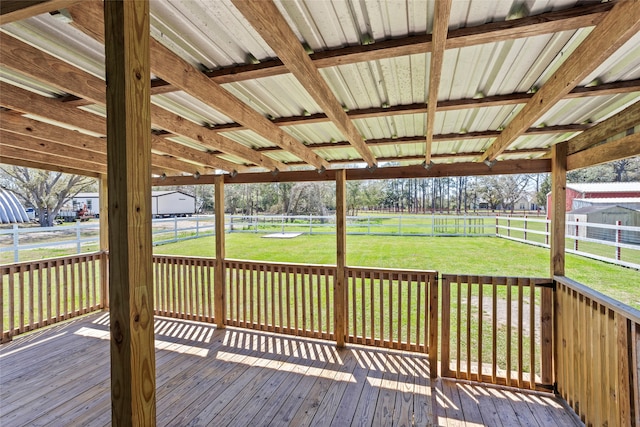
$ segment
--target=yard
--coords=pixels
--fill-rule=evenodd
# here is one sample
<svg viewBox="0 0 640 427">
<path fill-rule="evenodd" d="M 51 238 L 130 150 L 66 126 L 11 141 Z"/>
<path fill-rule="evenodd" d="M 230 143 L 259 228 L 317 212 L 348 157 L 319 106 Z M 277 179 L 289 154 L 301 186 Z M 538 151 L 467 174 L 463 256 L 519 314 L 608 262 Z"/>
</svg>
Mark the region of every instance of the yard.
<svg viewBox="0 0 640 427">
<path fill-rule="evenodd" d="M 452 273 L 488 275 L 545 277 L 549 275 L 549 253 L 547 249 L 491 237 L 460 237 L 368 236 L 347 236 L 347 264 L 355 266 L 436 270 L 442 273 Z M 264 239 L 260 235 L 232 233 L 226 236 L 226 254 L 228 258 L 312 264 L 335 264 L 335 235 L 302 235 L 293 239 Z M 566 258 L 567 275 L 588 286 L 636 308 L 640 308 L 640 271 L 568 254 Z M 156 254 L 215 257 L 215 238 L 208 237 L 159 246 L 154 249 Z"/>
</svg>

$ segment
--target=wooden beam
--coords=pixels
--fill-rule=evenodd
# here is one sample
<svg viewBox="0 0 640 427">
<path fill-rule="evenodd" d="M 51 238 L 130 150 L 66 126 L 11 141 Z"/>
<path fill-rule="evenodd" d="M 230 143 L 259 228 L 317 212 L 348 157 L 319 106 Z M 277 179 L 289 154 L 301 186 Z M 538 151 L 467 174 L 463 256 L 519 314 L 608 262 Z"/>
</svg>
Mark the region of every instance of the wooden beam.
<svg viewBox="0 0 640 427">
<path fill-rule="evenodd" d="M 37 15 L 66 8 L 82 0 L 3 0 L 0 4 L 0 25 L 4 25 L 13 22 L 26 19 Z"/>
<path fill-rule="evenodd" d="M 497 42 L 525 37 L 530 37 L 588 27 L 595 26 L 612 7 L 613 3 L 604 3 L 577 7 L 506 21 L 489 23 L 471 27 L 452 30 L 448 32 L 447 49 L 459 48 L 493 42 Z M 317 68 L 325 68 L 389 58 L 430 52 L 432 48 L 431 34 L 424 34 L 378 41 L 372 44 L 351 46 L 314 53 L 310 56 Z M 279 59 L 269 59 L 256 64 L 245 64 L 211 71 L 206 74 L 217 83 L 222 84 L 280 75 L 288 73 L 287 69 Z M 158 81 L 154 84 L 154 93 L 166 93 L 177 89 L 170 86 L 168 82 Z M 74 13 L 78 6 L 70 8 L 75 23 L 81 19 Z"/>
<path fill-rule="evenodd" d="M 107 254 L 109 250 L 108 215 L 108 178 L 105 174 L 101 174 L 98 179 L 99 187 L 99 222 L 100 226 L 99 233 L 99 240 L 100 250 L 103 254 L 100 260 L 100 283 L 101 301 L 103 310 L 108 310 L 108 294 L 109 290 L 108 281 L 108 262 Z"/>
<path fill-rule="evenodd" d="M 435 2 L 434 20 L 432 34 L 433 43 L 431 52 L 430 61 L 429 89 L 427 107 L 426 143 L 425 156 L 425 164 L 431 164 L 431 158 L 434 128 L 440 81 L 447 38 L 448 29 L 452 0 L 440 0 Z"/>
<path fill-rule="evenodd" d="M 382 167 L 371 171 L 367 169 L 346 169 L 347 180 L 363 180 L 409 178 L 449 177 L 458 176 L 480 176 L 510 174 L 547 173 L 551 171 L 551 161 L 547 159 L 536 159 L 534 160 L 506 160 L 498 162 L 490 168 L 482 163 L 472 162 L 464 162 L 449 164 L 435 164 L 428 170 L 419 165 L 395 167 Z M 287 171 L 276 174 L 268 173 L 246 173 L 235 176 L 224 175 L 225 184 L 293 182 L 334 181 L 336 170 L 329 169 L 321 173 L 309 170 L 301 171 Z M 213 184 L 214 175 L 208 175 L 196 180 L 191 177 L 168 177 L 163 180 L 154 178 L 152 186 Z"/>
<path fill-rule="evenodd" d="M 622 138 L 601 144 L 573 154 L 567 157 L 567 170 L 574 170 L 614 161 L 640 155 L 640 133 L 633 133 Z"/>
<path fill-rule="evenodd" d="M 0 64 L 57 87 L 64 91 L 89 100 L 96 104 L 105 105 L 104 81 L 65 62 L 33 47 L 5 33 L 0 33 L 0 43 L 3 53 L 0 57 Z M 210 146 L 215 145 L 216 149 L 253 161 L 259 166 L 274 169 L 278 167 L 287 168 L 284 164 L 269 158 L 224 137 L 210 133 L 207 138 L 200 135 L 204 128 L 160 107 L 153 105 L 151 108 L 152 122 L 159 127 L 173 129 L 176 123 L 184 123 L 178 127 L 189 132 L 187 137 L 196 137 L 195 141 L 209 142 Z M 231 172 L 242 168 L 234 163 L 215 157 L 209 157 L 211 166 Z M 68 110 L 73 109 L 73 105 L 64 105 L 58 102 L 57 106 Z M 45 110 L 50 113 L 51 107 L 47 106 Z M 35 113 L 43 117 L 42 111 Z M 51 73 L 52 68 L 57 73 Z"/>
<path fill-rule="evenodd" d="M 563 276 L 565 271 L 565 240 L 566 210 L 566 183 L 567 161 L 567 143 L 553 145 L 551 162 L 552 168 L 551 173 L 552 184 L 551 209 L 550 264 L 550 270 L 551 276 L 558 275 Z"/>
<path fill-rule="evenodd" d="M 5 82 L 0 82 L 0 105 L 7 108 L 29 114 L 35 115 L 53 120 L 106 136 L 106 123 L 104 118 L 92 113 L 78 109 L 72 106 L 61 103 L 53 98 L 48 98 L 37 94 L 27 90 L 16 87 Z"/>
<path fill-rule="evenodd" d="M 109 207 L 109 233 L 110 321 L 112 425 L 139 425 L 156 426 L 155 350 L 154 345 L 154 303 L 151 219 L 151 193 L 150 88 L 148 83 L 149 69 L 149 38 L 150 18 L 148 1 L 106 1 L 104 5 L 106 36 L 105 42 L 107 86 L 107 128 Z"/>
<path fill-rule="evenodd" d="M 214 192 L 215 226 L 216 250 L 216 261 L 214 283 L 214 317 L 218 328 L 225 328 L 226 318 L 226 296 L 225 273 L 225 268 L 224 264 L 226 255 L 225 252 L 225 220 L 224 216 L 225 212 L 224 201 L 224 176 L 220 175 L 213 176 Z"/>
<path fill-rule="evenodd" d="M 2 163 L 39 169 L 87 176 L 97 178 L 100 173 L 106 173 L 106 166 L 100 166 L 97 167 L 93 164 L 88 164 L 50 153 L 36 152 L 13 147 L 0 144 L 0 163 Z"/>
<path fill-rule="evenodd" d="M 0 111 L 0 133 L 4 144 L 46 153 L 54 153 L 59 156 L 95 163 L 106 167 L 106 140 L 91 136 L 36 120 L 27 118 L 13 112 Z M 195 164 L 156 154 L 152 154 L 152 165 L 166 172 L 191 173 L 207 174 L 213 171 L 200 164 Z M 207 153 L 202 153 L 200 160 L 206 159 Z"/>
<path fill-rule="evenodd" d="M 242 102 L 218 84 L 211 80 L 203 73 L 151 37 L 150 41 L 151 55 L 151 68 L 154 74 L 161 76 L 164 80 L 173 84 L 175 88 L 182 90 L 248 128 L 277 145 L 317 168 L 328 166 L 323 159 L 308 149 L 300 142 L 285 132 L 281 130 L 258 112 Z M 96 7 L 96 2 L 87 1 L 71 9 L 72 15 L 78 14 L 79 20 L 74 25 L 86 33 L 101 41 L 100 28 L 99 23 L 103 21 Z M 81 20 L 81 13 L 86 18 Z M 92 17 L 87 20 L 86 16 Z"/>
<path fill-rule="evenodd" d="M 524 107 L 510 122 L 502 133 L 484 154 L 482 160 L 488 160 L 492 161 L 545 113 L 564 97 L 605 60 L 609 57 L 640 30 L 640 1 L 631 1 L 627 2 L 617 2 L 611 10 L 538 91 L 534 95 Z"/>
<path fill-rule="evenodd" d="M 152 121 L 160 127 L 176 135 L 179 135 L 191 139 L 209 149 L 218 150 L 241 158 L 249 161 L 260 167 L 272 170 L 279 169 L 286 170 L 287 166 L 283 163 L 275 160 L 228 138 L 218 134 L 210 129 L 196 124 L 180 116 L 158 106 L 152 105 Z M 234 169 L 241 171 L 244 166 L 238 165 Z M 220 167 L 220 169 L 227 170 L 233 172 L 227 168 Z M 164 137 L 169 137 L 174 135 L 167 135 Z"/>
<path fill-rule="evenodd" d="M 347 309 L 346 244 L 346 173 L 344 169 L 335 171 L 336 183 L 336 276 L 334 290 L 334 315 L 335 319 L 334 328 L 334 335 L 336 342 L 338 348 L 343 348 L 345 344 L 347 328 Z"/>
<path fill-rule="evenodd" d="M 640 100 L 624 110 L 605 120 L 576 136 L 572 138 L 568 141 L 568 154 L 571 155 L 597 144 L 616 134 L 623 132 L 640 124 Z"/>
<path fill-rule="evenodd" d="M 344 111 L 342 105 L 336 98 L 333 92 L 319 72 L 295 34 L 277 8 L 273 1 L 261 1 L 231 0 L 235 7 L 239 10 L 258 33 L 276 53 L 278 57 L 317 103 L 331 121 L 346 138 L 369 166 L 373 166 L 377 163 L 371 151 L 363 141 L 363 137 Z"/>
</svg>

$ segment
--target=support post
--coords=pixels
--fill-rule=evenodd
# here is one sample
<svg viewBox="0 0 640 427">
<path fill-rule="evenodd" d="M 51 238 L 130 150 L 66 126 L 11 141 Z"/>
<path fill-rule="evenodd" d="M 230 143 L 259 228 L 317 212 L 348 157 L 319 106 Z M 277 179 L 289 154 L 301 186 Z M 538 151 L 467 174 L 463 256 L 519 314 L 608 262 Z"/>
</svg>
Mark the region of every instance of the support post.
<svg viewBox="0 0 640 427">
<path fill-rule="evenodd" d="M 214 316 L 217 327 L 221 329 L 225 327 L 226 311 L 225 313 L 226 301 L 226 294 L 225 271 L 224 265 L 225 261 L 225 250 L 224 199 L 224 175 L 216 175 L 214 178 L 214 185 L 215 223 L 216 261 L 214 283 Z"/>
<path fill-rule="evenodd" d="M 101 174 L 99 178 L 99 222 L 100 226 L 99 233 L 99 245 L 101 254 L 100 259 L 100 277 L 101 305 L 103 310 L 107 309 L 109 305 L 108 292 L 109 292 L 108 281 L 108 253 L 109 249 L 108 220 L 108 184 L 107 175 Z"/>
<path fill-rule="evenodd" d="M 341 348 L 345 346 L 346 332 L 346 312 L 347 300 L 346 273 L 345 269 L 346 265 L 346 171 L 343 169 L 336 172 L 336 210 L 337 262 L 336 276 L 334 287 L 334 312 L 335 314 L 334 331 L 337 347 Z"/>
<path fill-rule="evenodd" d="M 151 174 L 149 33 L 150 17 L 148 1 L 104 1 L 105 30 L 107 125 L 107 162 L 109 197 L 109 246 L 110 250 L 109 275 L 111 374 L 112 425 L 117 426 L 156 426 L 156 407 L 152 247 L 151 224 Z"/>
<path fill-rule="evenodd" d="M 551 208 L 551 239 L 550 264 L 551 276 L 565 274 L 565 239 L 566 217 L 566 199 L 567 145 L 563 143 L 552 146 L 552 185 Z"/>
</svg>

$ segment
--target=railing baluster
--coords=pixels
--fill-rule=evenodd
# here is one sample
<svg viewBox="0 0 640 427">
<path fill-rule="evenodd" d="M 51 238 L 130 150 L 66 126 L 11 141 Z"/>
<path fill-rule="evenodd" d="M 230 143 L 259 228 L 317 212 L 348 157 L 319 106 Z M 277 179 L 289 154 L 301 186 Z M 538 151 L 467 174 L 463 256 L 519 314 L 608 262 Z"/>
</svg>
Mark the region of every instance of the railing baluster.
<svg viewBox="0 0 640 427">
<path fill-rule="evenodd" d="M 482 382 L 483 374 L 483 316 L 484 312 L 483 297 L 483 290 L 485 281 L 484 277 L 478 277 L 478 302 L 477 306 L 478 308 L 478 338 L 477 375 L 477 381 Z"/>
<path fill-rule="evenodd" d="M 467 292 L 466 301 L 466 349 L 467 353 L 466 358 L 466 379 L 471 380 L 472 378 L 471 368 L 472 364 L 471 362 L 472 356 L 471 334 L 472 324 L 471 326 L 472 314 L 471 310 L 472 304 L 472 289 L 473 285 L 478 281 L 476 277 L 470 276 L 472 277 L 466 277 Z"/>
<path fill-rule="evenodd" d="M 456 279 L 457 305 L 456 314 L 456 325 L 457 323 L 456 332 L 456 378 L 460 378 L 461 368 L 461 315 L 462 313 L 461 286 L 462 281 L 459 275 Z"/>
<path fill-rule="evenodd" d="M 517 344 L 517 383 L 519 388 L 523 388 L 523 372 L 524 368 L 523 363 L 523 316 L 523 286 L 524 278 L 517 278 L 518 294 L 518 313 Z"/>
<path fill-rule="evenodd" d="M 530 296 L 529 301 L 529 331 L 530 341 L 529 345 L 530 349 L 529 360 L 530 364 L 529 368 L 530 374 L 530 389 L 534 390 L 536 381 L 535 379 L 536 375 L 536 325 L 535 320 L 536 318 L 535 313 L 536 309 L 535 298 L 535 286 L 532 280 L 528 279 L 528 283 Z"/>
</svg>

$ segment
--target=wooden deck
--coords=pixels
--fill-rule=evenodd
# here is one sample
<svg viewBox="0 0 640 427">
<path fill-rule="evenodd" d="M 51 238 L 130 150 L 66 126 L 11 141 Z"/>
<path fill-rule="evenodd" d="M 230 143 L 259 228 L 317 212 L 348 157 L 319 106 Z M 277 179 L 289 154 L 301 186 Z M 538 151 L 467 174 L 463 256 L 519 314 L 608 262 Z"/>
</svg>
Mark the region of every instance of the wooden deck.
<svg viewBox="0 0 640 427">
<path fill-rule="evenodd" d="M 428 359 L 425 355 L 377 349 L 353 345 L 338 351 L 331 342 L 303 339 L 233 328 L 218 330 L 212 325 L 156 317 L 157 413 L 158 425 L 185 426 L 208 425 L 224 426 L 309 425 L 467 425 L 518 426 L 581 425 L 579 419 L 554 396 L 439 379 L 430 383 Z M 102 426 L 110 424 L 108 315 L 100 313 L 19 338 L 0 347 L 0 426 L 41 426 L 64 425 Z"/>
</svg>

